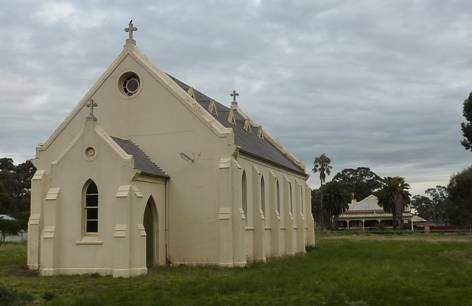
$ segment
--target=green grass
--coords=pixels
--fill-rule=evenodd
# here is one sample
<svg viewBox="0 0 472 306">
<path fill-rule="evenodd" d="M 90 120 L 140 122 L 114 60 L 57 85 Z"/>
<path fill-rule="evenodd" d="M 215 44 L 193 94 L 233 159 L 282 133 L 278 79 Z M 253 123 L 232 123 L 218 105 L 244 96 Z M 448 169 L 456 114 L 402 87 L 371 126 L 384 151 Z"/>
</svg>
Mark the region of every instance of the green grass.
<svg viewBox="0 0 472 306">
<path fill-rule="evenodd" d="M 17 303 L 42 303 L 56 305 L 274 305 L 472 305 L 472 239 L 468 236 L 443 236 L 439 235 L 421 236 L 399 236 L 363 235 L 345 236 L 333 235 L 318 239 L 317 247 L 309 251 L 308 255 L 277 260 L 264 264 L 255 264 L 246 268 L 224 269 L 213 267 L 179 267 L 154 269 L 146 276 L 127 279 L 114 279 L 110 277 L 78 276 L 38 277 L 24 269 L 26 250 L 24 245 L 0 245 L 0 288 L 18 298 Z M 0 289 L 0 306 L 2 294 Z"/>
</svg>

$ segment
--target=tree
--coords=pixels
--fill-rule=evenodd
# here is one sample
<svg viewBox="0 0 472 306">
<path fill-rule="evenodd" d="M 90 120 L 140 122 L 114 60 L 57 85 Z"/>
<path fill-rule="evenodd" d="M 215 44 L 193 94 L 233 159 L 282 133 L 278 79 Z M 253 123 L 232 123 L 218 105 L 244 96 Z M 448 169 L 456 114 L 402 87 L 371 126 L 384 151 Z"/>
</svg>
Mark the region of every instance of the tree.
<svg viewBox="0 0 472 306">
<path fill-rule="evenodd" d="M 16 211 L 19 212 L 29 211 L 30 207 L 31 185 L 31 180 L 36 170 L 36 169 L 30 160 L 28 160 L 16 166 L 16 178 L 17 184 L 14 193 L 14 198 L 16 202 Z"/>
<path fill-rule="evenodd" d="M 319 173 L 320 181 L 322 186 L 325 182 L 326 176 L 329 176 L 331 173 L 332 166 L 330 165 L 331 161 L 331 159 L 324 153 L 319 156 L 320 157 L 315 157 L 314 164 L 314 166 L 312 170 L 314 173 Z"/>
<path fill-rule="evenodd" d="M 313 170 L 312 168 L 313 173 L 317 173 L 318 171 L 319 175 L 321 184 L 320 190 L 321 194 L 320 200 L 322 201 L 320 203 L 321 211 L 323 211 L 323 197 L 322 195 L 323 189 L 321 188 L 325 182 L 326 176 L 330 176 L 332 167 L 330 164 L 332 160 L 324 153 L 319 156 L 320 157 L 316 157 L 315 156 Z M 320 217 L 320 222 L 323 227 L 324 222 L 323 221 L 323 214 L 321 214 Z"/>
<path fill-rule="evenodd" d="M 317 217 L 317 221 L 324 227 L 334 228 L 334 219 L 348 209 L 348 204 L 350 201 L 350 194 L 342 183 L 336 182 L 330 182 L 323 185 L 317 190 L 312 190 L 312 202 L 313 214 Z M 323 206 L 320 204 L 323 203 Z"/>
<path fill-rule="evenodd" d="M 431 221 L 442 224 L 448 224 L 447 213 L 448 191 L 446 187 L 438 185 L 434 188 L 428 188 L 425 192 L 432 200 L 433 206 L 432 217 Z"/>
<path fill-rule="evenodd" d="M 431 220 L 433 219 L 433 215 L 434 207 L 433 202 L 429 197 L 421 195 L 416 195 L 412 197 L 411 202 L 411 207 L 414 208 L 419 216 L 427 220 Z"/>
<path fill-rule="evenodd" d="M 461 123 L 461 127 L 463 134 L 464 139 L 460 143 L 466 148 L 464 149 L 472 151 L 472 93 L 470 93 L 468 98 L 464 101 L 463 108 L 463 116 L 465 117 L 466 121 Z"/>
<path fill-rule="evenodd" d="M 0 218 L 0 244 L 5 241 L 7 235 L 16 235 L 21 231 L 19 223 L 15 220 L 9 220 L 2 218 Z"/>
<path fill-rule="evenodd" d="M 351 194 L 354 194 L 354 197 L 359 201 L 374 193 L 377 189 L 381 187 L 382 183 L 382 178 L 372 171 L 367 167 L 359 167 L 355 169 L 345 169 L 338 173 L 333 177 L 332 181 L 337 182 L 343 183 L 343 184 Z"/>
<path fill-rule="evenodd" d="M 449 184 L 447 188 L 449 195 L 447 206 L 447 214 L 451 223 L 456 225 L 472 227 L 472 166 L 452 176 Z"/>
<path fill-rule="evenodd" d="M 10 210 L 11 200 L 9 195 L 6 189 L 1 181 L 0 182 L 0 213 L 6 213 Z"/>
<path fill-rule="evenodd" d="M 385 177 L 382 182 L 382 186 L 376 193 L 378 200 L 378 204 L 386 211 L 392 213 L 393 223 L 394 230 L 396 229 L 398 224 L 401 230 L 403 227 L 403 213 L 404 209 L 410 202 L 410 194 L 408 190 L 411 187 L 405 181 L 403 177 Z"/>
<path fill-rule="evenodd" d="M 15 166 L 12 159 L 8 158 L 0 158 L 0 213 L 11 214 L 16 214 L 14 213 L 29 211 L 30 207 L 30 199 L 31 179 L 36 169 L 30 161 L 27 161 L 17 166 Z"/>
<path fill-rule="evenodd" d="M 15 170 L 15 166 L 13 162 L 13 159 L 9 158 L 0 158 L 0 172 L 6 172 L 10 171 Z"/>
<path fill-rule="evenodd" d="M 415 195 L 412 199 L 411 203 L 411 207 L 414 208 L 421 217 L 436 223 L 444 224 L 448 224 L 447 213 L 448 192 L 446 187 L 438 185 L 434 188 L 428 188 L 425 192 L 426 196 L 419 195 Z"/>
</svg>

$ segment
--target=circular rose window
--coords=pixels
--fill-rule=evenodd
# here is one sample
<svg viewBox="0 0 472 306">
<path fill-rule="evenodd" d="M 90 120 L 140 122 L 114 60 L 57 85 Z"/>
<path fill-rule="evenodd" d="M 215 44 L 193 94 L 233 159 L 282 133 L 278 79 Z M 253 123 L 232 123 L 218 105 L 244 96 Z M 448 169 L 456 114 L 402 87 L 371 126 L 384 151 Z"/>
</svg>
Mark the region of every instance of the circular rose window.
<svg viewBox="0 0 472 306">
<path fill-rule="evenodd" d="M 85 155 L 89 158 L 93 158 L 94 157 L 96 153 L 94 148 L 92 147 L 88 147 L 85 151 Z"/>
<path fill-rule="evenodd" d="M 122 93 L 127 96 L 131 96 L 137 93 L 140 87 L 140 80 L 137 74 L 132 72 L 127 72 L 122 75 L 119 80 L 119 88 Z"/>
</svg>

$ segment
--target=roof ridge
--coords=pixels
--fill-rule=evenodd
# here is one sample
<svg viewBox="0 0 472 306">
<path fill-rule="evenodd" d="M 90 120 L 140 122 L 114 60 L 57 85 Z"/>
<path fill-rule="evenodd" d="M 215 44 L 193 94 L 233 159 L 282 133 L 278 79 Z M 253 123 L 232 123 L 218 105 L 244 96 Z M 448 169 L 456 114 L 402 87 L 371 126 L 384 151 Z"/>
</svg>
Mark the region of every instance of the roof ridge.
<svg viewBox="0 0 472 306">
<path fill-rule="evenodd" d="M 271 153 L 266 151 L 263 147 L 255 148 L 256 147 L 250 148 L 249 142 L 242 140 L 248 146 L 246 150 L 242 147 L 242 151 L 276 164 L 283 167 L 288 168 L 299 173 L 303 173 L 303 175 L 307 175 L 305 171 L 303 163 L 297 158 L 270 134 L 270 133 L 238 107 L 234 112 L 235 122 L 229 122 L 225 115 L 216 116 L 205 107 L 202 107 L 205 111 L 219 121 L 226 127 L 232 128 L 234 133 L 237 134 L 240 127 L 247 136 L 257 132 L 255 131 L 247 132 L 244 128 L 245 119 L 249 119 L 257 127 L 262 127 L 260 132 L 258 128 L 259 135 L 261 131 L 266 136 L 261 143 L 266 143 L 281 156 L 283 160 Z M 169 77 L 172 80 L 186 92 L 191 88 L 194 95 L 193 99 L 199 104 L 203 106 L 203 103 L 208 103 L 213 100 L 217 104 L 218 112 L 231 112 L 234 110 L 229 107 L 206 95 L 197 89 L 178 79 L 169 73 L 165 72 Z M 235 144 L 238 145 L 237 141 L 238 137 L 235 134 Z"/>
</svg>

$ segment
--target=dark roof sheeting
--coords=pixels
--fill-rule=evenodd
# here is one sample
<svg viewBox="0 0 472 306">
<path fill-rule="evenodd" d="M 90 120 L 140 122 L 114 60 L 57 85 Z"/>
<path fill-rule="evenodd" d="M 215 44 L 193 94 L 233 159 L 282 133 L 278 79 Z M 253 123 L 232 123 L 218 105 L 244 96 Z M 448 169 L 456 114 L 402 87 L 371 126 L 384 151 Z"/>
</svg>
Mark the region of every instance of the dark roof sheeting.
<svg viewBox="0 0 472 306">
<path fill-rule="evenodd" d="M 111 138 L 128 154 L 133 156 L 134 160 L 134 169 L 141 171 L 141 173 L 146 175 L 158 177 L 169 178 L 169 176 L 158 166 L 133 142 L 129 140 L 126 140 L 115 137 Z"/>
<path fill-rule="evenodd" d="M 244 130 L 244 125 L 245 119 L 241 114 L 237 113 L 236 118 L 236 125 L 230 124 L 227 119 L 231 109 L 193 88 L 196 100 L 207 112 L 210 100 L 214 100 L 218 111 L 218 116 L 213 115 L 223 126 L 233 129 L 235 138 L 235 144 L 240 147 L 240 151 L 249 155 L 277 165 L 302 175 L 306 176 L 305 171 L 286 156 L 270 142 L 257 136 L 257 130 L 253 129 L 251 133 Z M 177 85 L 187 92 L 190 86 L 170 75 L 168 76 L 175 81 Z"/>
</svg>

